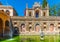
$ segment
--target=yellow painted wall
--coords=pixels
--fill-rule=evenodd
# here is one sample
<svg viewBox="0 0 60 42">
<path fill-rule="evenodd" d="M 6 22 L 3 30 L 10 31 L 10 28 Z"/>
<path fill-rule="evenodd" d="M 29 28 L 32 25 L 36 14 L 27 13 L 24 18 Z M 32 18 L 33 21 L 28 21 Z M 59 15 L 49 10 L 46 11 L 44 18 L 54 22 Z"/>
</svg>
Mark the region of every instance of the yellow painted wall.
<svg viewBox="0 0 60 42">
<path fill-rule="evenodd" d="M 0 28 L 0 33 L 3 33 L 3 31 L 1 30 L 5 29 L 3 30 L 7 29 L 5 27 L 5 21 L 8 21 L 6 20 L 10 21 L 10 16 L 8 16 L 5 12 L 1 11 L 0 12 L 0 20 L 1 18 L 3 22 L 3 26 L 2 24 L 3 28 Z M 1 24 L 1 23 L 0 22 L 0 24 Z"/>
</svg>

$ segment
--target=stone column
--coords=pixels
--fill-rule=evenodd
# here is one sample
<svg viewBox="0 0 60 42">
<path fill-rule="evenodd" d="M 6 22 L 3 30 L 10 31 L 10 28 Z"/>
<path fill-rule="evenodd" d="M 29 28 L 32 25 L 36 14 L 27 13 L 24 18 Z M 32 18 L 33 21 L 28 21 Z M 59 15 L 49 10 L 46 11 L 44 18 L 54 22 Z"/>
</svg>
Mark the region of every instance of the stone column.
<svg viewBox="0 0 60 42">
<path fill-rule="evenodd" d="M 57 30 L 58 26 L 57 21 L 55 21 L 55 30 Z"/>
<path fill-rule="evenodd" d="M 35 22 L 33 20 L 32 25 L 32 30 L 35 31 Z"/>
<path fill-rule="evenodd" d="M 28 21 L 26 21 L 26 22 L 26 31 L 29 31 L 29 29 L 28 26 L 29 28 Z"/>
<path fill-rule="evenodd" d="M 18 22 L 19 34 L 21 31 L 21 24 L 22 23 Z"/>
<path fill-rule="evenodd" d="M 48 20 L 47 25 L 47 32 L 49 30 L 50 24 Z"/>
</svg>

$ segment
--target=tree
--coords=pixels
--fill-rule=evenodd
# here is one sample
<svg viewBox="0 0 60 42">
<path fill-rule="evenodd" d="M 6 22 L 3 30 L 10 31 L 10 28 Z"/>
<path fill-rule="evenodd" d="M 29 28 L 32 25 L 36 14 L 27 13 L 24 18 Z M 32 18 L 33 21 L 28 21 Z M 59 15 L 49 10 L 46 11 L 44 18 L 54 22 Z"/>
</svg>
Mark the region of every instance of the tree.
<svg viewBox="0 0 60 42">
<path fill-rule="evenodd" d="M 60 3 L 58 3 L 57 6 L 57 16 L 60 16 Z"/>
<path fill-rule="evenodd" d="M 54 6 L 52 6 L 49 10 L 50 12 L 49 13 L 52 17 L 52 15 L 55 16 L 57 15 L 57 9 L 55 4 Z"/>
<path fill-rule="evenodd" d="M 53 11 L 55 17 L 57 13 L 56 6 L 53 6 Z"/>
<path fill-rule="evenodd" d="M 57 15 L 60 16 L 60 8 L 58 8 L 58 10 Z"/>
<path fill-rule="evenodd" d="M 43 0 L 42 8 L 43 7 L 44 9 L 47 5 L 47 0 Z"/>
</svg>

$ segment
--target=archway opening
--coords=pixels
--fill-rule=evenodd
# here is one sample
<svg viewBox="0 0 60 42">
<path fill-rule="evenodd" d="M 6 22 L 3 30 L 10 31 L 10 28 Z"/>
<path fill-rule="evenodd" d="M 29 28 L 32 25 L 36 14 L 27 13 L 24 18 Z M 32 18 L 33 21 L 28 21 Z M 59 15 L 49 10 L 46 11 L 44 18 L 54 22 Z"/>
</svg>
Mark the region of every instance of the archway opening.
<svg viewBox="0 0 60 42">
<path fill-rule="evenodd" d="M 10 11 L 8 10 L 6 10 L 7 15 L 10 15 Z"/>
<path fill-rule="evenodd" d="M 50 29 L 49 27 L 50 31 L 54 31 L 54 24 L 50 24 Z"/>
<path fill-rule="evenodd" d="M 0 37 L 4 36 L 3 35 L 3 28 L 4 30 L 3 25 L 3 21 L 0 17 Z"/>
<path fill-rule="evenodd" d="M 13 35 L 19 35 L 19 28 L 18 27 L 14 27 L 14 30 Z"/>
<path fill-rule="evenodd" d="M 35 17 L 38 18 L 39 16 L 39 11 L 38 9 L 35 13 Z"/>
<path fill-rule="evenodd" d="M 37 23 L 35 26 L 35 31 L 39 32 L 40 30 L 40 25 Z"/>
<path fill-rule="evenodd" d="M 21 32 L 25 32 L 25 24 L 23 22 L 21 25 Z"/>
<path fill-rule="evenodd" d="M 10 30 L 9 25 L 9 21 L 7 21 L 9 20 L 5 21 L 5 29 L 4 33 L 9 33 Z"/>
</svg>

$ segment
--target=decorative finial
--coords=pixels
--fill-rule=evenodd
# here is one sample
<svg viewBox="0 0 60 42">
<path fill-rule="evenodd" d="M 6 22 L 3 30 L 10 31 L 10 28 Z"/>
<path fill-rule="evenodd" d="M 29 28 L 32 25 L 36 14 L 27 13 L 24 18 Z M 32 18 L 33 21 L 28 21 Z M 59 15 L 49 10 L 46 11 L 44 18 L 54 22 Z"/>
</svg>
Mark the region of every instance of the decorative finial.
<svg viewBox="0 0 60 42">
<path fill-rule="evenodd" d="M 40 5 L 40 2 L 39 3 Z"/>
<path fill-rule="evenodd" d="M 47 8 L 49 8 L 48 2 L 47 4 Z"/>
<path fill-rule="evenodd" d="M 28 8 L 28 3 L 26 3 L 26 8 Z"/>
</svg>

